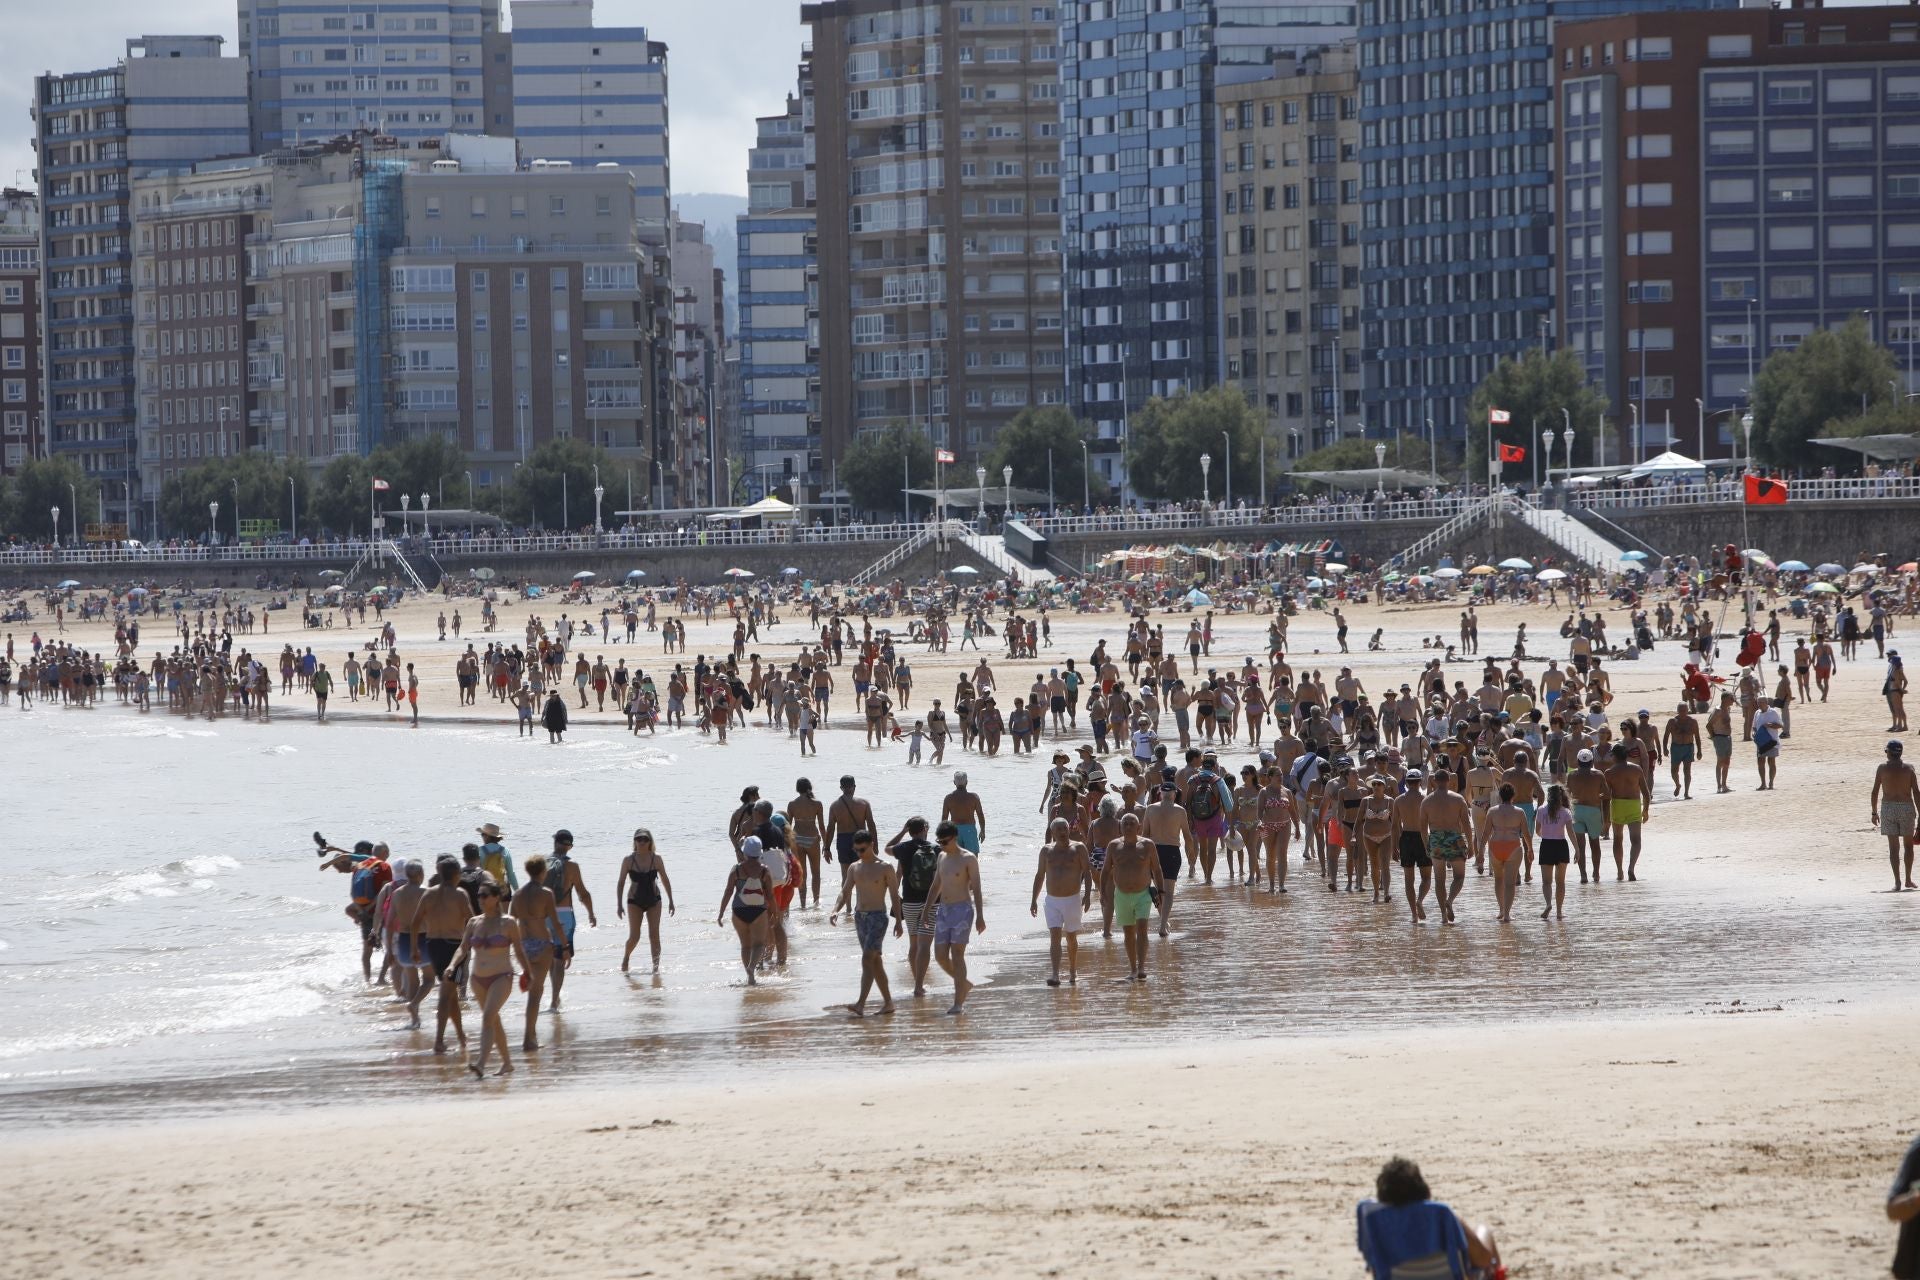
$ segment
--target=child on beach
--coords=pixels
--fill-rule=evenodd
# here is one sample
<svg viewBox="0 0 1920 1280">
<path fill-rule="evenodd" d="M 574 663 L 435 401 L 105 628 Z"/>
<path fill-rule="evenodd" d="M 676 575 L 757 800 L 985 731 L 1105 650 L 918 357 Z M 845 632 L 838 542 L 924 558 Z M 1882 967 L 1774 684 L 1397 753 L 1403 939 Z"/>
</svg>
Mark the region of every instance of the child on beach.
<svg viewBox="0 0 1920 1280">
<path fill-rule="evenodd" d="M 924 722 L 917 719 L 907 740 L 909 745 L 908 764 L 918 765 L 921 761 L 922 745 L 925 734 Z M 894 728 L 894 735 L 896 739 L 901 735 L 896 721 Z"/>
</svg>

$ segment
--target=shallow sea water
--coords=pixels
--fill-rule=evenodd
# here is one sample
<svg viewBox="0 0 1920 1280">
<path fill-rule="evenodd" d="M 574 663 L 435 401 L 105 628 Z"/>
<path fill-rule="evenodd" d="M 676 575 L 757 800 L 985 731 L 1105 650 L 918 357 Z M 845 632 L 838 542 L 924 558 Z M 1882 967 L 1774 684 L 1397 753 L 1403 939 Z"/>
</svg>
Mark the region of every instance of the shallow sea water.
<svg viewBox="0 0 1920 1280">
<path fill-rule="evenodd" d="M 1666 1012 L 1714 1013 L 1895 994 L 1920 932 L 1901 897 L 1863 894 L 1858 883 L 1733 876 L 1746 832 L 1732 804 L 1724 844 L 1650 832 L 1643 883 L 1569 887 L 1566 923 L 1540 923 L 1535 886 L 1523 886 L 1514 926 L 1495 925 L 1491 883 L 1469 875 L 1458 929 L 1409 925 L 1405 905 L 1326 891 L 1296 859 L 1288 895 L 1181 884 L 1171 939 L 1154 943 L 1148 984 L 1126 984 L 1120 941 L 1084 934 L 1078 988 L 1045 988 L 1047 934 L 1027 910 L 1046 758 L 949 753 L 989 808 L 984 866 L 988 927 L 968 953 L 979 988 L 962 1018 L 943 1017 L 950 989 L 936 967 L 929 999 L 911 1001 L 902 940 L 887 941 L 899 1014 L 853 1022 L 840 1010 L 858 985 L 858 955 L 851 927 L 828 928 L 825 910 L 793 913 L 791 971 L 751 990 L 743 984 L 732 927 L 713 923 L 731 854 L 720 833 L 743 784 L 783 804 L 803 773 L 829 799 L 841 772 L 856 773 L 887 837 L 912 813 L 936 818 L 950 769 L 907 766 L 904 746 L 865 749 L 851 727 L 822 734 L 823 755 L 802 762 L 784 731 L 739 730 L 724 748 L 691 731 L 634 739 L 615 726 L 577 728 L 562 747 L 516 738 L 509 726 L 201 722 L 110 705 L 92 710 L 0 708 L 0 750 L 12 788 L 13 891 L 0 901 L 0 1127 L 87 1123 L 327 1103 L 345 1092 L 392 1100 L 462 1082 L 457 1059 L 431 1055 L 431 1031 L 408 1031 L 401 1010 L 360 981 L 357 931 L 343 915 L 348 877 L 316 872 L 309 832 L 318 827 L 336 844 L 384 838 L 400 857 L 456 853 L 481 822 L 498 821 L 516 858 L 547 850 L 553 829 L 570 827 L 601 926 L 580 928 L 579 956 L 538 1054 L 519 1055 L 516 1090 L 634 1080 L 723 1080 L 747 1063 L 889 1062 L 960 1055 L 1042 1055 L 1109 1046 L 1485 1024 Z M 616 868 L 635 825 L 651 827 L 673 880 L 680 913 L 664 923 L 662 972 L 618 973 L 625 923 L 613 917 Z"/>
</svg>

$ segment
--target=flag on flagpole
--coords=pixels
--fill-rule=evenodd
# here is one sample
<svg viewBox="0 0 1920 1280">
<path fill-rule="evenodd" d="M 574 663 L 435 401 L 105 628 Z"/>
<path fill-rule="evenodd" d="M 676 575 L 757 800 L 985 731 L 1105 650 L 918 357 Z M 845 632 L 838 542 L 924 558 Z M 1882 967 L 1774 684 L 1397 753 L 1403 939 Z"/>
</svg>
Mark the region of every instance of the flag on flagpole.
<svg viewBox="0 0 1920 1280">
<path fill-rule="evenodd" d="M 956 463 L 956 455 L 950 451 L 944 449 L 940 449 L 936 451 L 936 461 L 942 464 L 946 464 L 950 465 Z"/>
<path fill-rule="evenodd" d="M 387 481 L 383 479 L 375 478 L 372 483 L 373 490 L 377 492 L 382 491 L 388 491 L 390 487 Z"/>
<path fill-rule="evenodd" d="M 1502 463 L 1520 463 L 1525 461 L 1527 454 L 1527 449 L 1523 446 L 1500 443 L 1498 447 L 1498 461 Z"/>
<path fill-rule="evenodd" d="M 1509 411 L 1492 407 L 1489 411 L 1489 421 L 1493 424 L 1508 424 L 1512 420 Z"/>
<path fill-rule="evenodd" d="M 1750 474 L 1745 477 L 1745 504 L 1750 505 L 1782 505 L 1787 503 L 1789 497 L 1788 486 L 1785 482 Z"/>
</svg>

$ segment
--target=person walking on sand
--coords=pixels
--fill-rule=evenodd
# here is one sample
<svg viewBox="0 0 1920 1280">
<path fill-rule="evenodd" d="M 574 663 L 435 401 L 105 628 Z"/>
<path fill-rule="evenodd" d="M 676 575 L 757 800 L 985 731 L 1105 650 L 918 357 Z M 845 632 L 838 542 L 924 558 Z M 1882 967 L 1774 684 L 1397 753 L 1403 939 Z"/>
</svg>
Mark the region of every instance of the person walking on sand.
<svg viewBox="0 0 1920 1280">
<path fill-rule="evenodd" d="M 480 1006 L 482 1021 L 477 1059 L 468 1066 L 477 1079 L 485 1076 L 489 1052 L 497 1048 L 501 1064 L 495 1074 L 502 1077 L 513 1072 L 501 1011 L 514 988 L 515 958 L 522 974 L 529 969 L 518 919 L 503 914 L 503 898 L 500 886 L 489 883 L 480 886 L 481 914 L 470 918 L 462 933 L 454 963 L 457 968 L 470 959 L 472 967 L 469 987 Z"/>
<path fill-rule="evenodd" d="M 570 830 L 562 829 L 554 833 L 546 881 L 555 898 L 559 922 L 564 936 L 563 954 L 557 958 L 552 970 L 552 997 L 549 1010 L 558 1011 L 566 972 L 574 961 L 577 919 L 573 903 L 577 894 L 588 915 L 590 927 L 597 928 L 597 921 L 590 893 L 587 889 L 580 868 L 572 857 L 573 839 Z"/>
<path fill-rule="evenodd" d="M 672 887 L 663 862 L 659 857 L 650 831 L 642 827 L 633 833 L 633 849 L 622 861 L 616 886 L 616 913 L 629 921 L 629 934 L 621 964 L 621 972 L 629 972 L 632 955 L 638 944 L 643 926 L 648 932 L 653 972 L 659 972 L 661 954 L 660 931 L 662 896 L 664 892 L 667 914 L 672 915 L 675 910 Z"/>
<path fill-rule="evenodd" d="M 555 962 L 564 960 L 564 932 L 553 893 L 543 883 L 550 867 L 547 857 L 536 855 L 525 860 L 526 885 L 512 894 L 509 912 L 520 924 L 522 950 L 525 954 L 524 987 L 527 996 L 524 1013 L 523 1052 L 538 1050 L 537 1022 L 548 976 Z"/>
<path fill-rule="evenodd" d="M 1497 803 L 1489 808 L 1479 837 L 1482 852 L 1490 856 L 1498 910 L 1497 923 L 1511 923 L 1511 911 L 1517 887 L 1521 853 L 1524 848 L 1530 862 L 1532 854 L 1532 831 L 1525 812 L 1515 802 L 1515 786 L 1504 781 L 1498 788 Z"/>
<path fill-rule="evenodd" d="M 1432 860 L 1426 849 L 1421 813 L 1424 800 L 1422 790 L 1423 772 L 1418 768 L 1409 768 L 1404 775 L 1404 788 L 1394 800 L 1391 813 L 1393 846 L 1403 873 L 1404 889 L 1413 924 L 1423 923 L 1426 919 L 1423 904 L 1432 886 Z M 1418 872 L 1418 887 L 1416 892 L 1416 868 Z"/>
<path fill-rule="evenodd" d="M 1612 833 L 1612 849 L 1616 867 L 1616 880 L 1637 880 L 1637 863 L 1641 852 L 1643 823 L 1649 819 L 1653 800 L 1650 774 L 1632 761 L 1627 743 L 1614 743 L 1610 752 L 1612 762 L 1603 772 L 1609 795 L 1609 821 Z M 1630 859 L 1623 864 L 1623 832 L 1630 847 Z"/>
<path fill-rule="evenodd" d="M 1143 821 L 1144 834 L 1155 846 L 1159 862 L 1161 892 L 1156 895 L 1159 918 L 1159 937 L 1168 937 L 1170 914 L 1182 863 L 1183 850 L 1190 866 L 1194 859 L 1194 833 L 1187 809 L 1179 802 L 1180 786 L 1170 777 L 1161 783 L 1157 796 L 1144 810 Z"/>
<path fill-rule="evenodd" d="M 1172 878 L 1164 875 L 1164 857 L 1153 841 L 1143 835 L 1139 815 L 1129 811 L 1120 818 L 1120 837 L 1109 843 L 1101 874 L 1103 892 L 1111 891 L 1114 902 L 1114 920 L 1121 928 L 1129 968 L 1128 981 L 1145 981 L 1148 930 L 1154 914 L 1153 898 L 1170 894 Z M 1166 933 L 1162 918 L 1162 937 Z"/>
<path fill-rule="evenodd" d="M 986 927 L 982 889 L 977 856 L 959 845 L 956 824 L 943 820 L 934 832 L 941 854 L 930 892 L 921 913 L 934 915 L 934 960 L 955 982 L 955 999 L 947 1014 L 960 1015 L 973 985 L 968 977 L 965 956 L 970 930 L 984 931 Z"/>
<path fill-rule="evenodd" d="M 1086 845 L 1071 839 L 1069 823 L 1058 817 L 1049 824 L 1047 843 L 1042 846 L 1031 892 L 1030 914 L 1040 916 L 1042 890 L 1046 891 L 1045 918 L 1050 937 L 1050 974 L 1046 985 L 1059 987 L 1063 941 L 1066 954 L 1069 984 L 1077 983 L 1077 938 L 1086 908 L 1090 907 L 1093 879 Z"/>
<path fill-rule="evenodd" d="M 1436 769 L 1428 780 L 1429 792 L 1421 805 L 1421 822 L 1425 846 L 1435 865 L 1435 898 L 1442 911 L 1443 925 L 1457 924 L 1453 907 L 1464 884 L 1465 861 L 1468 855 L 1470 836 L 1474 826 L 1472 810 L 1464 798 L 1449 789 L 1450 770 Z"/>
<path fill-rule="evenodd" d="M 1902 741 L 1895 739 L 1887 742 L 1885 749 L 1886 759 L 1876 770 L 1870 797 L 1870 813 L 1887 842 L 1895 892 L 1916 888 L 1913 872 L 1917 808 L 1920 804 L 1920 783 L 1911 764 L 1904 761 Z M 1902 869 L 1902 850 L 1904 849 L 1904 880 Z"/>
<path fill-rule="evenodd" d="M 858 842 L 858 859 L 849 869 L 828 924 L 836 927 L 839 913 L 851 906 L 861 954 L 861 978 L 858 998 L 846 1007 L 853 1017 L 864 1017 L 869 993 L 877 986 L 882 1002 L 880 1014 L 891 1014 L 894 1010 L 883 954 L 884 939 L 892 916 L 900 910 L 899 874 L 893 865 L 878 861 L 876 842 L 871 837 Z"/>
<path fill-rule="evenodd" d="M 749 987 L 757 984 L 756 974 L 768 941 L 768 911 L 771 905 L 772 884 L 762 863 L 762 848 L 758 838 L 749 836 L 742 842 L 740 859 L 729 872 L 716 924 L 724 923 L 731 904 L 734 925 L 740 946 L 740 957 Z"/>
<path fill-rule="evenodd" d="M 464 977 L 456 962 L 468 921 L 475 918 L 470 899 L 460 883 L 461 863 L 450 856 L 437 859 L 434 885 L 421 901 L 414 920 L 415 946 L 424 950 L 439 982 L 440 996 L 436 1013 L 435 1054 L 447 1053 L 445 1036 L 448 1023 L 452 1023 L 463 1054 L 468 1044 L 462 1021 L 459 988 Z"/>
<path fill-rule="evenodd" d="M 1570 856 L 1568 839 L 1573 823 L 1573 813 L 1566 788 L 1558 783 L 1548 787 L 1546 804 L 1536 815 L 1535 830 L 1539 838 L 1538 853 L 1545 906 L 1540 916 L 1543 920 L 1552 915 L 1564 920 L 1565 875 Z"/>
<path fill-rule="evenodd" d="M 933 943 L 933 927 L 931 919 L 924 910 L 940 860 L 940 851 L 926 838 L 928 829 L 926 819 L 916 816 L 908 820 L 901 832 L 886 846 L 886 852 L 897 861 L 901 899 L 898 918 L 909 936 L 909 964 L 914 983 L 913 997 L 924 997 Z M 865 832 L 856 837 L 856 850 L 862 840 L 872 840 Z"/>
<path fill-rule="evenodd" d="M 857 833 L 864 832 L 877 839 L 877 825 L 870 803 L 855 796 L 857 782 L 853 775 L 843 775 L 840 780 L 841 795 L 829 806 L 825 836 L 833 842 L 836 858 L 841 867 L 844 880 L 848 868 L 858 859 L 854 840 Z"/>
</svg>

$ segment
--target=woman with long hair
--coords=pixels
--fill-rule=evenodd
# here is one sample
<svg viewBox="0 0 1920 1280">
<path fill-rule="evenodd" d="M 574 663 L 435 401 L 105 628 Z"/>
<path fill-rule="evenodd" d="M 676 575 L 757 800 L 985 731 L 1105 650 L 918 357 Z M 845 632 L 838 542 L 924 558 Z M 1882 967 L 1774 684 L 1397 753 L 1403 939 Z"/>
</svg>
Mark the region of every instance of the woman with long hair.
<svg viewBox="0 0 1920 1280">
<path fill-rule="evenodd" d="M 524 974 L 530 967 L 522 942 L 520 922 L 503 912 L 503 889 L 489 880 L 478 888 L 482 913 L 470 918 L 448 972 L 454 972 L 471 960 L 469 990 L 479 1005 L 482 1019 L 477 1060 L 468 1065 L 476 1078 L 484 1077 L 490 1050 L 497 1048 L 502 1063 L 495 1075 L 510 1074 L 513 1070 L 500 1011 L 514 988 L 515 958 Z"/>
<path fill-rule="evenodd" d="M 1537 813 L 1536 832 L 1539 838 L 1538 856 L 1545 907 L 1541 913 L 1543 921 L 1551 915 L 1564 920 L 1565 875 L 1570 860 L 1569 841 L 1572 812 L 1567 792 L 1563 786 L 1555 783 L 1548 788 L 1546 805 Z"/>
</svg>

